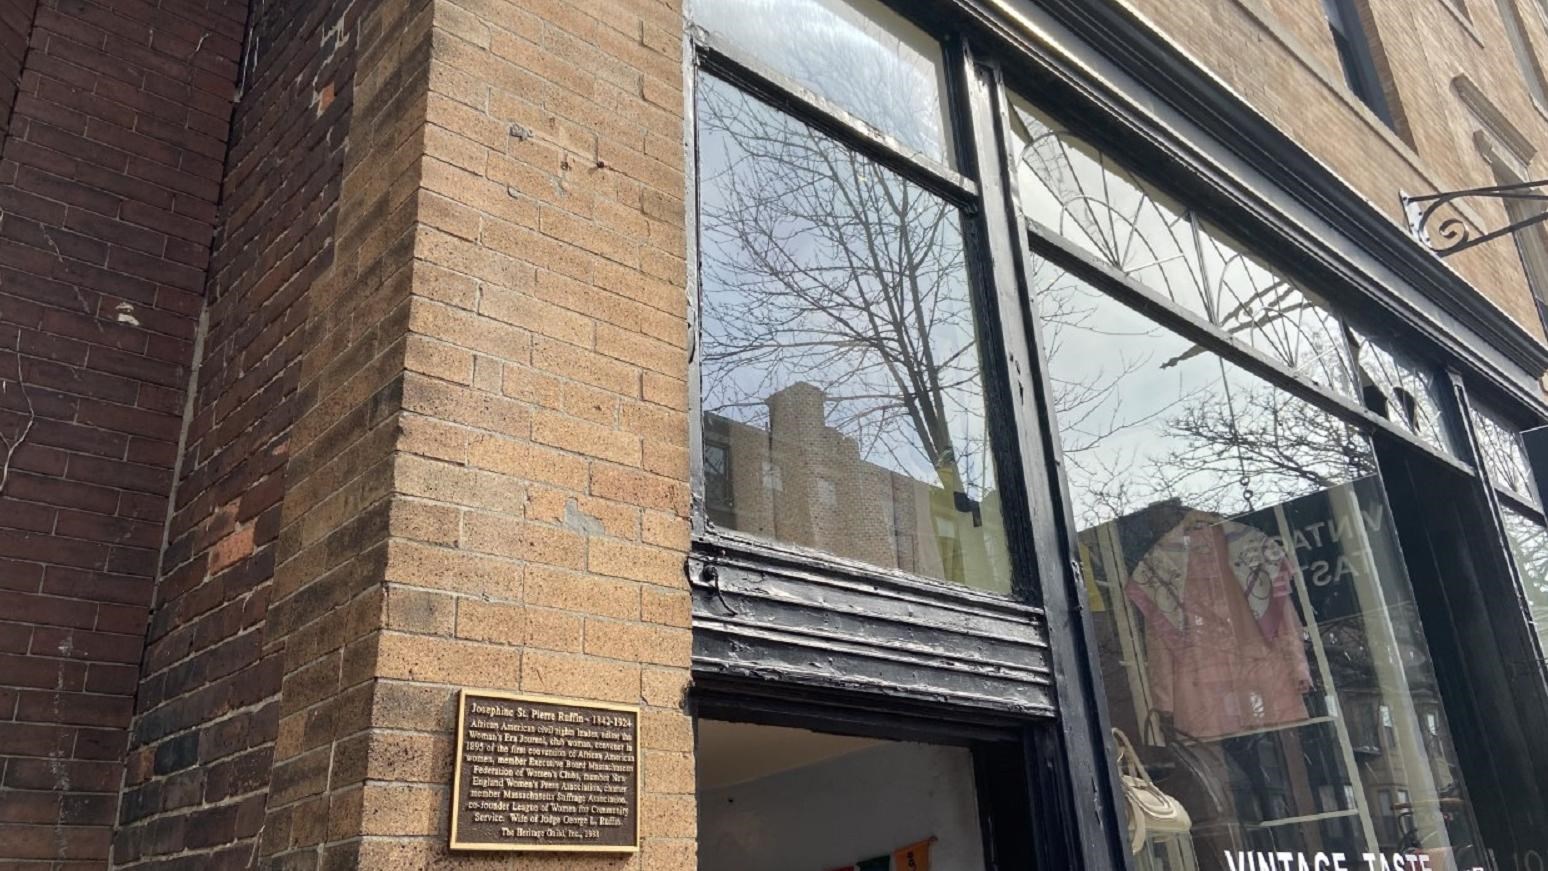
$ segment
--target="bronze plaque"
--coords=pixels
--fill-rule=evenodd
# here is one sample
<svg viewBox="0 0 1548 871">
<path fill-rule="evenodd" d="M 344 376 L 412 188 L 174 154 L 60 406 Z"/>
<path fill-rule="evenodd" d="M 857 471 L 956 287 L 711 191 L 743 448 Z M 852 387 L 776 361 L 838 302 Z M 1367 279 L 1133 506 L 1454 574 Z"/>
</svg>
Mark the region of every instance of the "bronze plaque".
<svg viewBox="0 0 1548 871">
<path fill-rule="evenodd" d="M 460 691 L 450 842 L 451 849 L 482 850 L 631 852 L 638 849 L 639 765 L 638 734 L 639 708 L 485 690 Z"/>
</svg>

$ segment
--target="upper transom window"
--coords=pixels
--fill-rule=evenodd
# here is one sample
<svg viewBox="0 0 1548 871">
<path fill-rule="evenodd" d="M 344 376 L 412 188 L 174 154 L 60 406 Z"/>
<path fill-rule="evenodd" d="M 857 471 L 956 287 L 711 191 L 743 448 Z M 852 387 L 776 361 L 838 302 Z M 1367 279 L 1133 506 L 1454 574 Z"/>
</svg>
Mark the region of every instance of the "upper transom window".
<svg viewBox="0 0 1548 871">
<path fill-rule="evenodd" d="M 939 42 L 876 0 L 688 0 L 688 18 L 755 61 L 786 76 L 914 152 L 942 164 L 955 164 L 946 112 L 945 64 Z"/>
</svg>

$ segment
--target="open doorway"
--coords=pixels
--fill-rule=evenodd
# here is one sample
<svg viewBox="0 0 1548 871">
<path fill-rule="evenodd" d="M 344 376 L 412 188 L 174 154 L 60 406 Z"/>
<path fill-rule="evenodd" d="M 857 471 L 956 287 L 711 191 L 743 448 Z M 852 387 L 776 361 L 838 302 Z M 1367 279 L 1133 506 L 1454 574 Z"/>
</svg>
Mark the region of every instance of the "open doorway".
<svg viewBox="0 0 1548 871">
<path fill-rule="evenodd" d="M 986 868 L 972 752 L 969 748 L 829 734 L 805 729 L 700 719 L 698 723 L 697 754 L 699 825 L 699 868 L 704 871 L 975 871 Z"/>
</svg>

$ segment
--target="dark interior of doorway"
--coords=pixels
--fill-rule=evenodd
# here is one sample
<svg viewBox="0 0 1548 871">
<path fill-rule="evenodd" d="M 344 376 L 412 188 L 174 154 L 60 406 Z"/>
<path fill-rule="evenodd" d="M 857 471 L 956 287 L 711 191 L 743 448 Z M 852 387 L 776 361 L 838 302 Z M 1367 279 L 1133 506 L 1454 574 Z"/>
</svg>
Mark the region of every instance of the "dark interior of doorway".
<svg viewBox="0 0 1548 871">
<path fill-rule="evenodd" d="M 1518 651 L 1531 648 L 1507 558 L 1507 547 L 1493 519 L 1488 495 L 1478 481 L 1378 432 L 1375 441 L 1379 468 L 1388 494 L 1443 702 L 1455 736 L 1459 762 L 1485 849 L 1499 871 L 1525 871 L 1548 854 L 1548 821 L 1543 818 L 1543 793 L 1548 786 L 1543 767 L 1548 726 L 1542 705 L 1544 690 L 1536 668 L 1522 669 Z"/>
</svg>

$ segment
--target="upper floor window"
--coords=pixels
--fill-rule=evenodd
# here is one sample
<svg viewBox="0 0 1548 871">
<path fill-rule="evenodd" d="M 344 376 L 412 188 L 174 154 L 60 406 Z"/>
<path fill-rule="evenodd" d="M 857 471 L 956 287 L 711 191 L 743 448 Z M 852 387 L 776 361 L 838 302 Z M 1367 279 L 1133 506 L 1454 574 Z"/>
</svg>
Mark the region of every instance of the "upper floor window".
<svg viewBox="0 0 1548 871">
<path fill-rule="evenodd" d="M 1511 234 L 1541 322 L 1548 326 L 1548 226 L 1541 222 L 1522 226 Z M 1484 156 L 1488 164 L 1494 183 L 1498 185 L 1524 184 L 1528 176 L 1502 154 L 1499 148 L 1484 148 Z M 1545 209 L 1541 201 L 1521 198 L 1505 198 L 1501 200 L 1509 224 L 1521 224 L 1541 215 Z"/>
<path fill-rule="evenodd" d="M 1383 89 L 1369 35 L 1356 0 L 1322 0 L 1346 84 L 1359 99 L 1390 127 L 1394 126 L 1394 117 Z"/>
<path fill-rule="evenodd" d="M 687 17 L 754 61 L 766 65 L 912 151 L 940 163 L 953 164 L 951 133 L 946 114 L 945 66 L 939 42 L 877 0 L 687 0 Z"/>
<path fill-rule="evenodd" d="M 1528 92 L 1532 99 L 1539 107 L 1548 109 L 1548 83 L 1527 36 L 1515 0 L 1496 0 L 1506 36 Z"/>
</svg>

